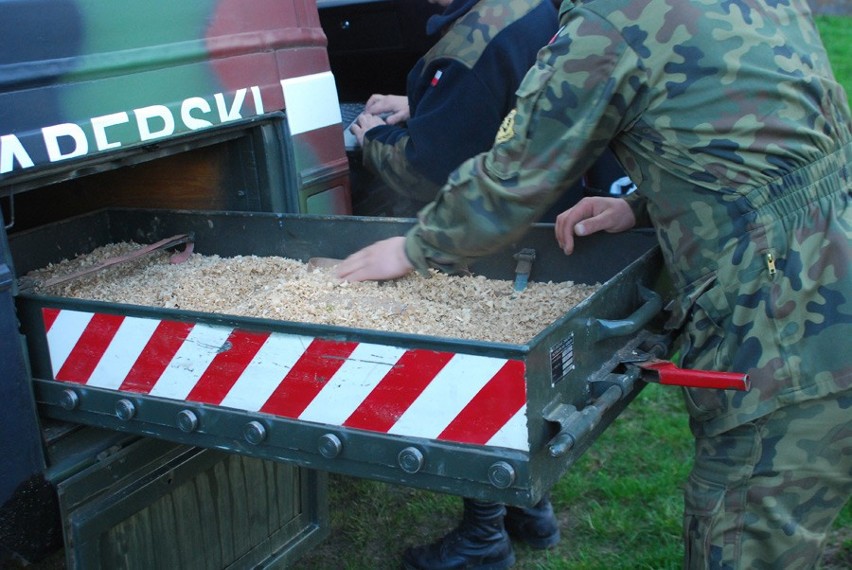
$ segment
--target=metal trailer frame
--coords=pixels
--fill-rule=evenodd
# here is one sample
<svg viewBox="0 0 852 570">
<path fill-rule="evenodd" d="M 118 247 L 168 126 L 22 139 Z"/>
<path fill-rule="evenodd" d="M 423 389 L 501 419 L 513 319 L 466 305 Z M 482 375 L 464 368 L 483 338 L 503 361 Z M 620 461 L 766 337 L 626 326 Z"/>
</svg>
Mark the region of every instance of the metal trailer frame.
<svg viewBox="0 0 852 570">
<path fill-rule="evenodd" d="M 552 323 L 544 323 L 541 332 L 524 345 L 470 341 L 360 329 L 76 300 L 22 293 L 16 297 L 32 360 L 36 399 L 44 416 L 249 456 L 295 463 L 304 467 L 509 504 L 534 505 L 642 389 L 641 373 L 625 362 L 654 335 L 650 330 L 661 312 L 665 283 L 660 253 L 652 234 L 637 232 L 591 236 L 580 240 L 575 254 L 566 260 L 556 244 L 549 224 L 535 227 L 510 248 L 480 260 L 470 269 L 491 278 L 514 279 L 516 267 L 514 253 L 529 247 L 538 252 L 530 280 L 569 280 L 603 284 L 597 293 Z M 522 387 L 523 411 L 513 447 L 456 437 L 434 437 L 350 428 L 342 422 L 317 422 L 259 411 L 117 389 L 87 386 L 83 381 L 56 381 L 46 329 L 51 316 L 64 312 L 179 323 L 290 338 L 318 339 L 332 346 L 348 343 L 407 352 L 417 352 L 506 364 Z M 406 232 L 413 220 L 252 213 L 108 210 L 20 233 L 10 241 L 19 274 L 118 240 L 150 243 L 177 233 L 193 234 L 197 253 L 225 255 L 278 255 L 304 260 L 314 256 L 340 257 L 378 239 Z M 497 390 L 483 409 L 510 396 Z"/>
</svg>

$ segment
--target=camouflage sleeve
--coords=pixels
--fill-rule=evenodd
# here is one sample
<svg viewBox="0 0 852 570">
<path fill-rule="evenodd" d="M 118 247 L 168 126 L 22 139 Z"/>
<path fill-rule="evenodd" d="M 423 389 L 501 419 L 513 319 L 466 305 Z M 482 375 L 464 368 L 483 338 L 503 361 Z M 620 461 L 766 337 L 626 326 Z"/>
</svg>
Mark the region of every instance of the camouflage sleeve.
<svg viewBox="0 0 852 570">
<path fill-rule="evenodd" d="M 646 199 L 638 192 L 634 192 L 625 197 L 625 198 L 633 213 L 636 221 L 635 226 L 638 227 L 650 227 L 652 224 L 648 210 L 648 204 Z"/>
<path fill-rule="evenodd" d="M 517 107 L 505 119 L 492 149 L 465 162 L 453 173 L 435 201 L 421 211 L 419 222 L 407 235 L 406 251 L 413 265 L 423 274 L 429 266 L 450 272 L 462 271 L 472 259 L 496 250 L 516 239 L 572 184 L 582 175 L 609 144 L 611 138 L 637 116 L 647 79 L 640 59 L 611 24 L 580 7 L 565 13 L 562 27 L 553 42 L 540 51 L 535 65 L 527 74 L 517 92 Z"/>
<path fill-rule="evenodd" d="M 411 162 L 406 155 L 406 149 L 411 137 L 407 135 L 402 135 L 392 143 L 386 143 L 380 140 L 365 137 L 362 148 L 363 158 L 363 164 L 378 176 L 392 189 L 405 197 L 416 200 L 427 201 L 432 200 L 440 188 L 439 184 L 434 183 L 413 167 Z"/>
</svg>

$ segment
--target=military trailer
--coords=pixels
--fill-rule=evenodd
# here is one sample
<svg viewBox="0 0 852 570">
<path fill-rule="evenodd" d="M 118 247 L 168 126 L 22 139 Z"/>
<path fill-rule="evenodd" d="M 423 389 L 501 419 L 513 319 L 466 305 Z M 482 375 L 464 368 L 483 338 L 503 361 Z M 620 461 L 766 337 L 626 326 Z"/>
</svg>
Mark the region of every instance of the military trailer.
<svg viewBox="0 0 852 570">
<path fill-rule="evenodd" d="M 378 239 L 404 233 L 414 220 L 352 216 L 348 157 L 343 147 L 340 101 L 363 95 L 342 82 L 359 58 L 377 48 L 368 41 L 372 27 L 412 17 L 405 2 L 205 1 L 139 3 L 21 0 L 0 3 L 0 26 L 7 49 L 0 63 L 0 195 L 5 228 L 0 235 L 0 387 L 3 471 L 0 480 L 0 561 L 35 562 L 64 546 L 67 568 L 222 568 L 285 567 L 328 533 L 327 476 L 328 472 L 516 505 L 534 505 L 650 381 L 702 385 L 706 380 L 658 359 L 668 351 L 667 338 L 657 332 L 667 290 L 655 236 L 642 232 L 586 237 L 568 263 L 557 247 L 549 225 L 538 225 L 512 245 L 473 264 L 472 273 L 517 284 L 539 281 L 601 284 L 595 294 L 542 327 L 527 341 L 515 344 L 241 316 L 222 310 L 197 311 L 68 298 L 41 292 L 23 277 L 29 272 L 119 241 L 141 244 L 140 250 L 194 251 L 206 255 L 340 258 Z M 406 67 L 426 40 L 404 33 L 379 46 Z M 713 386 L 741 387 L 743 379 L 720 377 Z"/>
</svg>

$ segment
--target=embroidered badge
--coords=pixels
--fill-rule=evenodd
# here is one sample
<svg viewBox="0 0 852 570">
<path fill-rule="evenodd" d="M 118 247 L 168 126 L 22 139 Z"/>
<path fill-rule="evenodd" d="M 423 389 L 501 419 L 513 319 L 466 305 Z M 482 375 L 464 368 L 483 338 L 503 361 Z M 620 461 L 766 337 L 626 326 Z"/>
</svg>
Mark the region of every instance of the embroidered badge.
<svg viewBox="0 0 852 570">
<path fill-rule="evenodd" d="M 503 143 L 511 139 L 514 135 L 514 121 L 516 113 L 516 109 L 512 109 L 504 119 L 499 129 L 495 139 L 495 143 Z"/>
</svg>

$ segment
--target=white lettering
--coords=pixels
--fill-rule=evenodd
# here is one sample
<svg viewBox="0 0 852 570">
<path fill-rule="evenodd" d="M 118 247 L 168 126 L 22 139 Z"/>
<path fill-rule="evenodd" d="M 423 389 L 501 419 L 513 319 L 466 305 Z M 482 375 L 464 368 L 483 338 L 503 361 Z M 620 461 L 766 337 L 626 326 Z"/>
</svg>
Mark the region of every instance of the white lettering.
<svg viewBox="0 0 852 570">
<path fill-rule="evenodd" d="M 14 134 L 6 135 L 0 137 L 0 174 L 11 172 L 14 166 L 14 160 L 16 159 L 22 168 L 28 168 L 34 166 L 32 159 L 26 151 L 18 138 Z"/>
<path fill-rule="evenodd" d="M 264 113 L 264 109 L 260 90 L 258 86 L 252 86 L 251 88 L 256 114 L 260 115 Z"/>
<path fill-rule="evenodd" d="M 146 107 L 140 108 L 134 110 L 137 120 L 138 128 L 140 135 L 140 140 L 144 141 L 168 136 L 174 133 L 175 127 L 174 119 L 168 107 L 161 105 L 154 105 Z M 159 118 L 163 123 L 163 127 L 157 131 L 150 130 L 149 120 Z"/>
<path fill-rule="evenodd" d="M 109 142 L 106 133 L 106 128 L 120 124 L 129 122 L 129 118 L 128 113 L 124 112 L 116 113 L 92 118 L 91 122 L 97 149 L 101 151 L 113 148 L 121 147 L 121 142 Z"/>
<path fill-rule="evenodd" d="M 69 159 L 79 156 L 85 155 L 88 151 L 89 146 L 84 131 L 79 125 L 71 123 L 66 123 L 43 128 L 42 132 L 49 159 L 52 162 Z M 59 144 L 59 137 L 69 137 L 74 140 L 75 147 L 67 153 L 63 154 Z"/>
<path fill-rule="evenodd" d="M 235 94 L 233 103 L 230 109 L 227 109 L 223 93 L 217 93 L 213 95 L 216 102 L 221 122 L 226 122 L 243 118 L 240 111 L 244 101 L 247 89 L 243 88 L 236 91 Z"/>
<path fill-rule="evenodd" d="M 228 122 L 242 119 L 244 115 L 261 115 L 265 113 L 262 89 L 256 85 L 236 90 L 228 101 L 228 93 L 212 93 L 213 102 L 209 97 L 189 97 L 180 102 L 180 113 L 178 118 L 177 110 L 160 104 L 89 118 L 93 132 L 89 136 L 81 125 L 85 120 L 80 118 L 80 123 L 64 123 L 41 128 L 42 137 L 49 161 L 54 162 L 87 155 L 91 151 L 106 151 L 137 143 L 170 136 L 177 131 L 193 131 Z M 0 175 L 35 166 L 33 159 L 24 144 L 16 134 L 0 135 Z M 132 124 L 131 113 L 135 118 L 138 140 L 131 127 L 123 129 L 113 129 L 121 124 Z M 322 100 L 311 108 L 311 113 L 322 112 L 326 101 Z M 249 106 L 243 111 L 249 91 L 254 110 L 253 114 Z M 310 128 L 317 128 L 326 125 L 318 123 Z M 333 111 L 340 111 L 335 103 Z M 303 81 L 297 77 L 293 81 Z"/>
<path fill-rule="evenodd" d="M 212 126 L 212 122 L 192 116 L 190 110 L 198 109 L 205 113 L 211 113 L 211 108 L 208 101 L 200 97 L 192 97 L 183 101 L 181 108 L 181 118 L 184 124 L 191 130 L 196 130 Z"/>
</svg>

